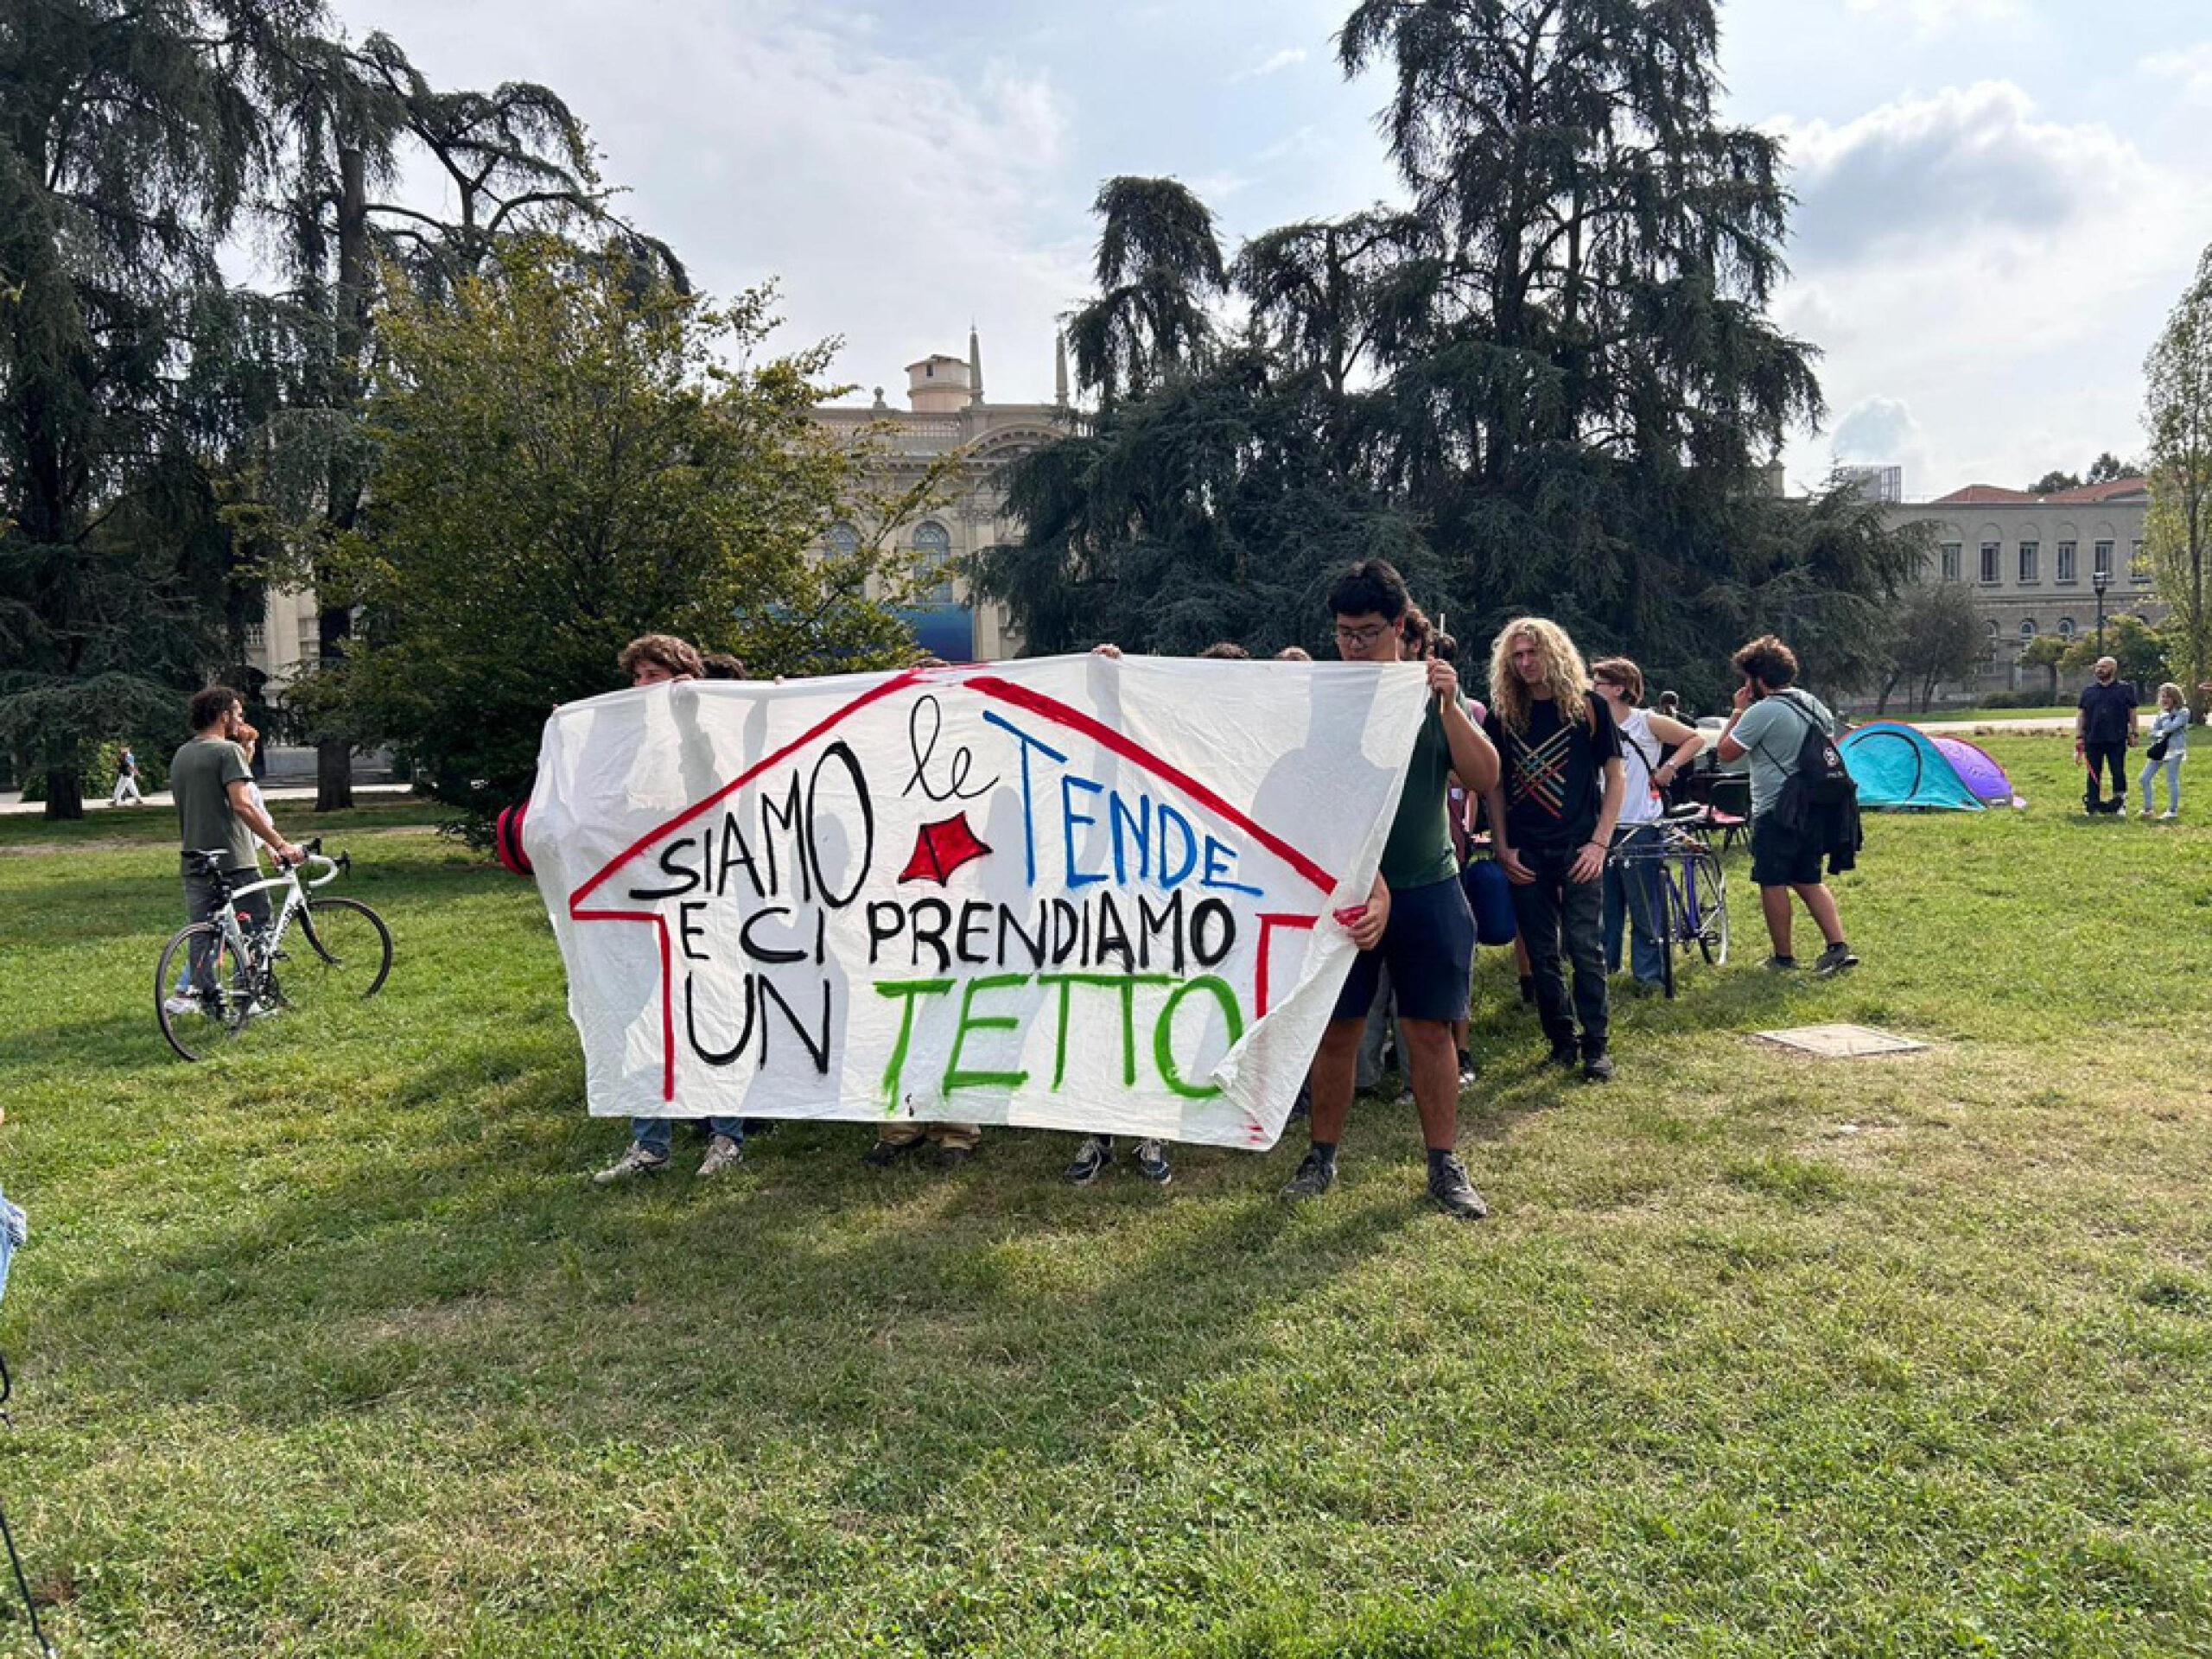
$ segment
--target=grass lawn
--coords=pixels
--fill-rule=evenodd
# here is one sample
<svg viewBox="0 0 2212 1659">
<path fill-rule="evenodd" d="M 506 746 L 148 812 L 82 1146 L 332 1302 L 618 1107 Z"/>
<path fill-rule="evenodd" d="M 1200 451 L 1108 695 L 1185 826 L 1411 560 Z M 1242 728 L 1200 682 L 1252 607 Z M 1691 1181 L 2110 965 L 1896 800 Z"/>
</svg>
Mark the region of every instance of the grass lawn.
<svg viewBox="0 0 2212 1659">
<path fill-rule="evenodd" d="M 363 810 L 331 837 L 399 940 L 391 985 L 315 1039 L 296 1025 L 215 1065 L 171 1059 L 150 1018 L 152 963 L 181 906 L 164 812 L 67 828 L 0 820 L 1 1179 L 33 1217 L 0 1326 L 19 1384 L 0 1485 L 67 1654 L 1284 1656 L 2212 1654 L 2212 832 L 2070 817 L 2075 777 L 2050 743 L 1997 740 L 2031 812 L 1872 823 L 1866 860 L 1839 892 L 1864 968 L 1840 984 L 1768 977 L 1742 857 L 1731 858 L 1738 959 L 1688 975 L 1682 1000 L 1621 1004 L 1611 1088 L 1557 1080 L 1498 952 L 1481 967 L 1465 1152 L 1494 1215 L 1472 1227 L 1424 1210 L 1412 1111 L 1370 1102 L 1356 1111 L 1338 1192 L 1295 1212 L 1272 1196 L 1298 1157 L 1186 1149 L 1164 1192 L 1122 1171 L 1090 1192 L 1059 1185 L 1068 1136 L 994 1134 L 968 1171 L 863 1169 L 861 1126 L 787 1127 L 712 1187 L 676 1173 L 631 1192 L 586 1185 L 623 1135 L 586 1116 L 556 954 L 534 891 L 423 828 L 419 810 Z M 1754 1029 L 1841 1019 L 1934 1041 L 1911 1058 L 1817 1065 L 1750 1042 Z"/>
</svg>

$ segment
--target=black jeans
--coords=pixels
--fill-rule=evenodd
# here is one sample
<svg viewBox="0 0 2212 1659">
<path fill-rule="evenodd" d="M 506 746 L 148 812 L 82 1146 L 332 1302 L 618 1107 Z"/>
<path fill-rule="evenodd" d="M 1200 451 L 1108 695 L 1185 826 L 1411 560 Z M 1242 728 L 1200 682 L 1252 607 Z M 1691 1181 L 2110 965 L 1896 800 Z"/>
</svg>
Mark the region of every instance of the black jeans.
<svg viewBox="0 0 2212 1659">
<path fill-rule="evenodd" d="M 1576 1043 L 1579 1020 L 1581 1052 L 1589 1056 L 1605 1052 L 1608 1034 L 1608 1006 L 1603 918 L 1603 880 L 1577 883 L 1567 877 L 1577 849 L 1516 849 L 1520 861 L 1536 874 L 1534 883 L 1510 887 L 1518 928 L 1529 957 L 1540 1020 L 1547 1038 L 1555 1045 Z M 1573 998 L 1570 1005 L 1564 958 L 1573 961 Z"/>
<path fill-rule="evenodd" d="M 2126 770 L 2127 744 L 2123 741 L 2116 742 L 2090 742 L 2084 745 L 2088 775 L 2085 796 L 2085 809 L 2091 813 L 2123 811 L 2127 787 Z M 2111 781 L 2112 800 L 2108 805 L 2100 798 L 2100 763 L 2107 769 Z"/>
</svg>

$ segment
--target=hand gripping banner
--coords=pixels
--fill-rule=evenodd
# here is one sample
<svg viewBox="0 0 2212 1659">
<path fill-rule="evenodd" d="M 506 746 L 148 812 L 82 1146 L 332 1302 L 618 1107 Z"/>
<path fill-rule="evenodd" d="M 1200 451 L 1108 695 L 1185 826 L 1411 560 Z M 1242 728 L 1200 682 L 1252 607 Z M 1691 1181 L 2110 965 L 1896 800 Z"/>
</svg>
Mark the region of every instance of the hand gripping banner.
<svg viewBox="0 0 2212 1659">
<path fill-rule="evenodd" d="M 1354 951 L 1337 912 L 1365 902 L 1427 702 L 1421 666 L 1226 662 L 1090 656 L 771 683 L 692 681 L 626 690 L 562 707 L 549 720 L 521 838 L 563 950 L 594 1116 L 956 1119 L 1264 1148 L 1278 1137 Z"/>
</svg>

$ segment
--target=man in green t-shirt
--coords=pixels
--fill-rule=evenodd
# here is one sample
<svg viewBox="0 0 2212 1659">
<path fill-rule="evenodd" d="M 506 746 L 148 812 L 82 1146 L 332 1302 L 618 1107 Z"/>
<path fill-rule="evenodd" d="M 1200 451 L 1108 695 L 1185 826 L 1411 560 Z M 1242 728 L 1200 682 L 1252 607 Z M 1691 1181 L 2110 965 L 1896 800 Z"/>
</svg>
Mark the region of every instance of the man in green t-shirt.
<svg viewBox="0 0 2212 1659">
<path fill-rule="evenodd" d="M 1318 1197 L 1335 1184 L 1338 1144 L 1351 1107 L 1357 1051 L 1382 969 L 1387 966 L 1396 995 L 1414 1099 L 1429 1156 L 1428 1192 L 1449 1214 L 1478 1219 L 1487 1210 L 1455 1154 L 1459 1072 L 1452 1028 L 1467 1007 L 1475 926 L 1458 874 L 1448 823 L 1447 788 L 1453 774 L 1471 791 L 1489 790 L 1497 776 L 1497 753 L 1468 715 L 1452 664 L 1433 658 L 1428 664 L 1429 702 L 1368 905 L 1350 931 L 1360 950 L 1333 1009 L 1311 1072 L 1311 1148 L 1282 1196 L 1294 1200 Z M 1402 579 L 1388 562 L 1370 559 L 1354 565 L 1332 588 L 1329 598 L 1339 655 L 1347 662 L 1396 663 L 1411 599 Z"/>
<path fill-rule="evenodd" d="M 221 852 L 220 869 L 233 881 L 259 880 L 255 840 L 269 845 L 280 866 L 296 864 L 303 854 L 279 833 L 266 811 L 253 799 L 251 771 L 236 735 L 245 721 L 239 695 L 228 686 L 214 685 L 194 694 L 188 710 L 194 736 L 177 751 L 170 766 L 170 785 L 180 823 L 181 871 L 189 921 L 198 922 L 214 914 L 220 898 L 215 880 L 197 872 L 194 854 Z M 269 918 L 266 893 L 251 893 L 238 900 L 259 924 Z M 206 962 L 196 956 L 192 964 L 192 983 L 206 991 Z M 198 1006 L 188 997 L 171 997 L 172 1013 L 191 1012 Z"/>
</svg>

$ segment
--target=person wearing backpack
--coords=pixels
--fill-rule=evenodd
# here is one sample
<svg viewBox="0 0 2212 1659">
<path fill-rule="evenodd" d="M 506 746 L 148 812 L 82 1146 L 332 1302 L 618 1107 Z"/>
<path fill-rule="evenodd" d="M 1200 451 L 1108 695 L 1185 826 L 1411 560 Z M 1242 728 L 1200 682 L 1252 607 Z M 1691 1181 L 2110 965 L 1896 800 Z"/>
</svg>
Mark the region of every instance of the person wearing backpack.
<svg viewBox="0 0 2212 1659">
<path fill-rule="evenodd" d="M 1736 652 L 1732 661 L 1742 681 L 1714 751 L 1723 764 L 1747 756 L 1751 808 L 1752 872 L 1774 951 L 1766 965 L 1772 971 L 1794 971 L 1792 893 L 1802 901 L 1822 934 L 1825 947 L 1813 970 L 1824 977 L 1859 965 L 1844 932 L 1834 896 L 1822 882 L 1824 860 L 1838 869 L 1848 868 L 1858 838 L 1855 794 L 1833 739 L 1834 718 L 1826 706 L 1795 685 L 1798 660 L 1784 643 L 1771 634 L 1756 639 Z"/>
</svg>

